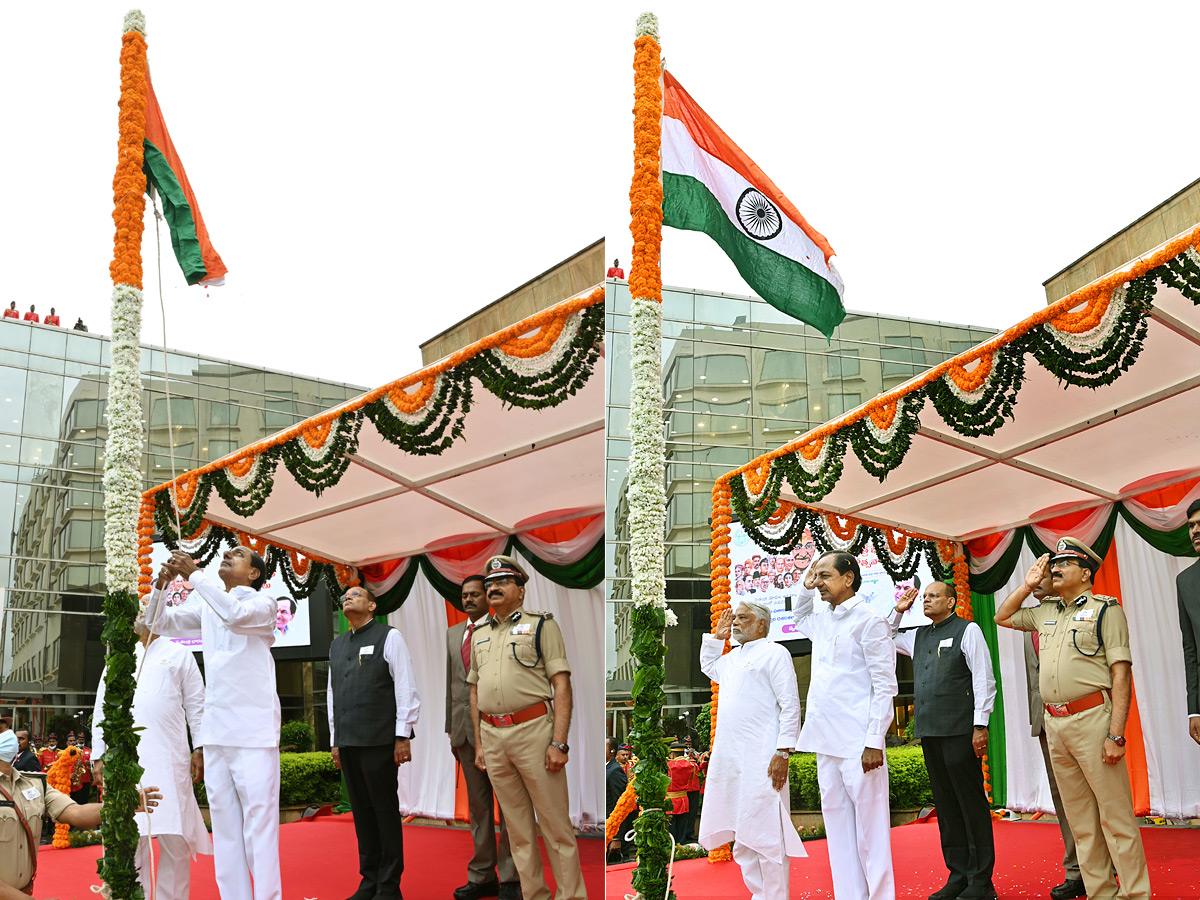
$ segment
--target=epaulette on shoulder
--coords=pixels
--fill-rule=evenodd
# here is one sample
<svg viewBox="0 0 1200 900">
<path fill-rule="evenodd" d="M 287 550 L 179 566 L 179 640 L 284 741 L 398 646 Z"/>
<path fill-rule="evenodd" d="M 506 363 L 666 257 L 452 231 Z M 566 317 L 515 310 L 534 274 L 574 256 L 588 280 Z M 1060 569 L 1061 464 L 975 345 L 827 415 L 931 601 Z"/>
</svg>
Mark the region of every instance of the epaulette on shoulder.
<svg viewBox="0 0 1200 900">
<path fill-rule="evenodd" d="M 1103 602 L 1108 605 L 1119 604 L 1119 600 L 1116 598 L 1111 596 L 1100 594 L 1092 594 L 1099 601 Z"/>
<path fill-rule="evenodd" d="M 542 611 L 527 609 L 523 612 L 528 615 L 540 617 L 546 619 L 553 619 L 554 617 L 552 612 Z"/>
</svg>

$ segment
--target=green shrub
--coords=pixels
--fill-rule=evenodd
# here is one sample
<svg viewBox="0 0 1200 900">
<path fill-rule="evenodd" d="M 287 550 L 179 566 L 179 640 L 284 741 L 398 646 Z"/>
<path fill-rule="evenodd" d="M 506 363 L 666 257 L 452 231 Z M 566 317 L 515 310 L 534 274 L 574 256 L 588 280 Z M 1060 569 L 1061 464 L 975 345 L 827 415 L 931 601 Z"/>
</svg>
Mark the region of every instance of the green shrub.
<svg viewBox="0 0 1200 900">
<path fill-rule="evenodd" d="M 697 716 L 695 726 L 697 734 L 693 743 L 694 749 L 700 752 L 709 751 L 711 726 L 711 702 L 705 705 Z"/>
<path fill-rule="evenodd" d="M 280 806 L 316 806 L 339 802 L 341 797 L 340 773 L 334 765 L 328 752 L 319 751 L 306 753 L 284 753 L 280 755 Z M 199 805 L 208 806 L 208 801 L 205 785 L 202 781 L 194 784 L 193 789 Z"/>
<path fill-rule="evenodd" d="M 312 751 L 315 743 L 315 731 L 308 723 L 301 721 L 288 721 L 281 726 L 280 743 L 281 748 L 293 748 L 293 752 L 304 753 Z"/>
<path fill-rule="evenodd" d="M 73 848 L 100 844 L 102 840 L 100 829 L 80 829 L 72 828 L 68 833 L 69 845 Z"/>
<path fill-rule="evenodd" d="M 280 806 L 321 805 L 339 802 L 341 795 L 340 773 L 333 763 L 330 754 L 326 752 L 281 754 Z"/>
<path fill-rule="evenodd" d="M 932 805 L 932 796 L 921 747 L 894 747 L 886 750 L 889 779 L 889 801 L 892 809 L 909 809 Z M 815 754 L 795 754 L 789 762 L 789 779 L 792 810 L 817 810 L 821 807 Z"/>
<path fill-rule="evenodd" d="M 910 716 L 905 728 L 905 737 L 904 735 L 905 742 L 911 742 L 914 738 L 914 734 L 915 716 Z"/>
</svg>

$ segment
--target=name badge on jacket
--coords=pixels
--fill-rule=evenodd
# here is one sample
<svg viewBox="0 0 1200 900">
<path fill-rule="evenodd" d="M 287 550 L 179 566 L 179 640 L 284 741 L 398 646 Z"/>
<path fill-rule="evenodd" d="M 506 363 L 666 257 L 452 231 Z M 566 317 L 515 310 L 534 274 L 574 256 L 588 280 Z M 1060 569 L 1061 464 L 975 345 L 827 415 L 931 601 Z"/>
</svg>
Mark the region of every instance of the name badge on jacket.
<svg viewBox="0 0 1200 900">
<path fill-rule="evenodd" d="M 369 655 L 373 654 L 375 648 L 374 645 L 368 645 L 360 648 L 359 656 Z"/>
</svg>

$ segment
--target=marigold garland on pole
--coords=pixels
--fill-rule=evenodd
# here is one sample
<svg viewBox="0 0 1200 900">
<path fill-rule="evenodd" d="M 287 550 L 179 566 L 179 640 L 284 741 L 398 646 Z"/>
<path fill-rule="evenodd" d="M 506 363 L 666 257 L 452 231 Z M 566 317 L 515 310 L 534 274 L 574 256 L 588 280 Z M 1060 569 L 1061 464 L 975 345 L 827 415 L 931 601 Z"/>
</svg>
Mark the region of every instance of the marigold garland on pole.
<svg viewBox="0 0 1200 900">
<path fill-rule="evenodd" d="M 115 236 L 110 274 L 113 282 L 111 360 L 108 388 L 108 428 L 104 467 L 106 590 L 102 638 L 108 646 L 103 720 L 109 747 L 104 754 L 106 793 L 101 825 L 105 853 L 98 863 L 98 872 L 110 896 L 122 900 L 140 900 L 144 894 L 136 876 L 135 855 L 139 834 L 133 814 L 138 804 L 137 785 L 143 773 L 137 754 L 138 739 L 131 712 L 135 675 L 133 620 L 138 610 L 139 576 L 146 577 L 139 545 L 145 540 L 145 516 L 141 501 L 141 457 L 143 444 L 139 346 L 142 297 L 141 241 L 145 206 L 146 179 L 143 170 L 147 96 L 147 66 L 144 15 L 135 9 L 125 16 L 122 41 L 119 116 L 118 161 L 113 183 Z"/>
<path fill-rule="evenodd" d="M 662 724 L 666 610 L 663 553 L 665 526 L 665 450 L 662 421 L 661 342 L 661 274 L 659 268 L 662 213 L 662 193 L 660 165 L 662 99 L 660 50 L 657 40 L 657 19 L 649 12 L 638 17 L 635 41 L 634 170 L 630 193 L 633 260 L 630 272 L 632 385 L 631 392 L 629 499 L 631 530 L 630 552 L 632 573 L 632 653 L 637 661 L 632 692 L 634 702 L 631 737 L 638 760 L 634 768 L 636 794 L 641 812 L 634 825 L 638 862 L 631 881 L 637 897 L 655 900 L 669 896 L 667 873 L 671 850 L 665 807 L 668 782 Z"/>
</svg>

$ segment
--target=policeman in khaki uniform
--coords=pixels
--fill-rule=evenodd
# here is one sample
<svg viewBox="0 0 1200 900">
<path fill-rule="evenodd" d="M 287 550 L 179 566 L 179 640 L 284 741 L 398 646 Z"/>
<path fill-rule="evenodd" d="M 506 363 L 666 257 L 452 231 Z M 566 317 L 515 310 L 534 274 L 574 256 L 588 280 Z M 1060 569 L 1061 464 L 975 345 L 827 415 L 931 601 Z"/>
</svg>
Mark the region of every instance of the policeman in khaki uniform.
<svg viewBox="0 0 1200 900">
<path fill-rule="evenodd" d="M 1081 874 L 1090 900 L 1151 897 L 1148 870 L 1134 811 L 1125 755 L 1124 733 L 1132 692 L 1128 623 L 1123 610 L 1113 598 L 1093 596 L 1091 584 L 1103 560 L 1089 547 L 1070 537 L 1059 540 L 1055 556 L 1043 555 L 1026 576 L 1024 590 L 1013 591 L 995 614 L 998 625 L 1037 633 L 1040 656 L 1040 691 L 1046 710 L 1045 726 L 1052 764 L 1064 807 L 1074 833 Z M 1056 596 L 1046 596 L 1038 607 L 1018 608 L 1042 581 L 1048 568 Z M 1120 881 L 1120 890 L 1111 873 L 1114 866 Z"/>
<path fill-rule="evenodd" d="M 550 900 L 551 894 L 544 881 L 536 830 L 540 827 L 557 886 L 555 900 L 582 900 L 586 898 L 574 830 L 569 817 L 568 785 L 564 768 L 568 759 L 568 736 L 572 702 L 570 669 L 560 628 L 549 613 L 523 609 L 527 573 L 515 559 L 504 555 L 491 557 L 484 568 L 486 599 L 494 612 L 473 632 L 469 681 L 471 718 L 476 732 L 476 767 L 486 771 L 508 826 L 511 853 L 519 876 L 524 900 Z"/>
<path fill-rule="evenodd" d="M 14 769 L 12 764 L 17 754 L 18 743 L 15 733 L 10 730 L 0 735 L 0 900 L 22 897 L 32 892 L 37 865 L 37 853 L 43 818 L 47 816 L 76 828 L 97 828 L 101 819 L 101 803 L 78 805 L 70 797 L 47 785 L 43 776 Z M 162 796 L 156 787 L 145 789 L 145 804 L 152 811 Z"/>
</svg>

